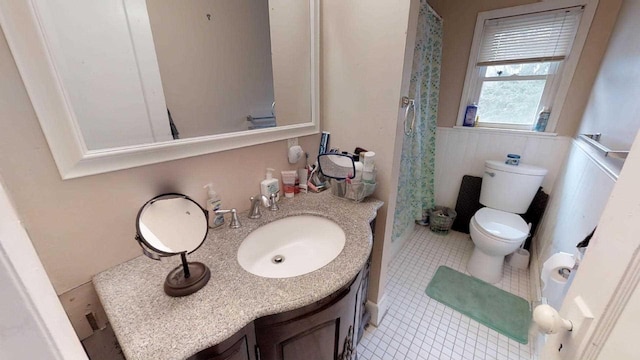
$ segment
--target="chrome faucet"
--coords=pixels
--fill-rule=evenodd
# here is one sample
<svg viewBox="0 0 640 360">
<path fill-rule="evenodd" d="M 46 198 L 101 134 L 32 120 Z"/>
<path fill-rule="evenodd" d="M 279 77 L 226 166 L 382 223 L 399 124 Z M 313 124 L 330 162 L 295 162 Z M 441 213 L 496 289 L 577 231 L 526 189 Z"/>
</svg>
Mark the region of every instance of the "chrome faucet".
<svg viewBox="0 0 640 360">
<path fill-rule="evenodd" d="M 264 206 L 269 208 L 270 211 L 275 211 L 279 210 L 276 200 L 278 192 L 270 194 L 270 197 L 266 197 L 265 195 L 258 195 L 250 197 L 251 206 L 248 218 L 253 219 L 257 219 L 261 217 L 260 206 L 260 202 Z"/>
<path fill-rule="evenodd" d="M 231 220 L 229 226 L 231 228 L 232 228 L 236 229 L 241 227 L 241 224 L 238 218 L 237 214 L 237 210 L 234 208 L 230 209 L 232 210 L 219 210 L 215 211 L 216 216 L 217 215 L 231 213 Z"/>
<path fill-rule="evenodd" d="M 250 197 L 251 205 L 251 206 L 248 218 L 253 219 L 257 219 L 261 217 L 260 206 L 260 201 L 266 207 L 270 207 L 270 201 L 268 197 L 264 195 L 258 195 Z"/>
</svg>

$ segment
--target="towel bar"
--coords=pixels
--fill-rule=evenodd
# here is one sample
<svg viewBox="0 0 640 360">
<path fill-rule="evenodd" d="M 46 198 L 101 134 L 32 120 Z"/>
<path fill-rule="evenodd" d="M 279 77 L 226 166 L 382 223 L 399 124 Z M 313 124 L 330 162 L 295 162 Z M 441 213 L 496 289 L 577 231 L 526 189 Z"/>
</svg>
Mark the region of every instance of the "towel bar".
<svg viewBox="0 0 640 360">
<path fill-rule="evenodd" d="M 598 150 L 604 153 L 605 157 L 625 159 L 629 153 L 629 151 L 613 150 L 610 149 L 599 142 L 601 136 L 600 132 L 595 134 L 580 134 L 578 137 L 597 149 Z"/>
</svg>

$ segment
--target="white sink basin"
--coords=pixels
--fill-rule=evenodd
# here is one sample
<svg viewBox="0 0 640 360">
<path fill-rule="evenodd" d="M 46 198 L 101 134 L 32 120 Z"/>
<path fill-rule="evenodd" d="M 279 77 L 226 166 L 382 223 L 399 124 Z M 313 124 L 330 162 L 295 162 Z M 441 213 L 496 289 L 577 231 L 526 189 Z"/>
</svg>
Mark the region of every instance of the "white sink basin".
<svg viewBox="0 0 640 360">
<path fill-rule="evenodd" d="M 267 224 L 258 228 L 252 232 L 244 239 L 239 248 L 237 257 L 240 264 L 246 271 L 259 276 L 270 278 L 287 278 L 305 274 L 316 270 L 326 265 L 338 256 L 344 247 L 345 241 L 345 232 L 334 222 L 325 218 L 309 215 L 302 215 L 284 218 Z"/>
</svg>

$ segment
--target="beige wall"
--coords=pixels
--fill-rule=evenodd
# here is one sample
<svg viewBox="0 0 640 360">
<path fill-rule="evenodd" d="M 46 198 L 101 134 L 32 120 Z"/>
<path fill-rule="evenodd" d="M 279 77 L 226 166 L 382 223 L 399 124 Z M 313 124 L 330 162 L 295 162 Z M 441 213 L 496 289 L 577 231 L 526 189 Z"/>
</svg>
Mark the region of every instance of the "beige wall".
<svg viewBox="0 0 640 360">
<path fill-rule="evenodd" d="M 451 127 L 455 125 L 466 72 L 477 14 L 479 12 L 538 2 L 531 0 L 480 0 L 476 1 L 454 0 L 428 0 L 428 2 L 444 19 L 443 51 L 440 96 L 439 101 L 438 126 L 445 127 Z M 574 136 L 580 122 L 592 86 L 603 55 L 620 6 L 621 0 L 600 0 L 599 4 L 572 82 L 570 86 L 563 110 L 556 131 L 559 135 Z"/>
<path fill-rule="evenodd" d="M 589 96 L 606 50 L 609 39 L 616 21 L 622 0 L 600 0 L 579 61 L 575 71 L 573 80 L 569 88 L 567 97 L 559 121 L 556 132 L 562 135 L 575 136 L 581 121 L 589 100 Z"/>
<path fill-rule="evenodd" d="M 0 107 L 2 114 L 0 133 L 0 171 L 10 195 L 48 274 L 58 294 L 62 294 L 89 281 L 94 274 L 140 255 L 140 249 L 134 240 L 136 214 L 140 207 L 153 196 L 170 191 L 185 193 L 204 206 L 207 193 L 201 186 L 212 181 L 223 199 L 223 207 L 235 207 L 241 210 L 249 208 L 249 197 L 259 193 L 259 182 L 263 179 L 265 167 L 274 167 L 278 171 L 291 168 L 286 159 L 286 141 L 277 142 L 92 176 L 62 181 L 58 172 L 3 34 L 0 32 Z M 309 152 L 312 158 L 316 156 L 319 136 L 300 137 L 300 145 Z M 96 299 L 88 298 L 76 298 L 73 307 L 80 312 L 72 316 L 84 317 L 84 310 Z M 65 305 L 73 301 L 74 295 L 62 299 Z M 82 287 L 81 294 L 92 293 Z"/>
<path fill-rule="evenodd" d="M 640 28 L 640 1 L 625 1 L 622 7 L 599 72 L 592 91 L 580 128 L 578 133 L 602 133 L 601 142 L 612 149 L 628 150 L 631 145 L 640 126 L 640 101 L 640 68 L 637 63 L 640 58 L 640 42 L 639 38 Z"/>
<path fill-rule="evenodd" d="M 393 176 L 393 163 L 400 155 L 395 153 L 398 113 L 401 90 L 410 0 L 388 1 L 369 1 L 363 0 L 349 1 L 333 0 L 322 2 L 322 88 L 323 128 L 331 132 L 331 146 L 350 151 L 357 146 L 376 152 L 377 180 L 376 197 L 385 201 L 385 206 L 379 211 L 376 229 L 376 241 L 374 245 L 372 277 L 369 299 L 376 302 L 382 295 L 386 270 L 382 260 L 384 247 L 391 241 L 384 236 L 386 216 L 390 206 L 389 198 L 397 184 L 397 175 Z"/>
<path fill-rule="evenodd" d="M 262 117 L 271 115 L 271 107 L 274 97 L 269 28 L 269 10 L 267 1 L 251 0 L 242 0 L 214 2 L 207 0 L 173 1 L 148 0 L 147 5 L 167 105 L 182 138 L 222 133 L 247 129 L 246 116 Z M 207 19 L 206 14 L 211 14 L 211 20 Z"/>
</svg>

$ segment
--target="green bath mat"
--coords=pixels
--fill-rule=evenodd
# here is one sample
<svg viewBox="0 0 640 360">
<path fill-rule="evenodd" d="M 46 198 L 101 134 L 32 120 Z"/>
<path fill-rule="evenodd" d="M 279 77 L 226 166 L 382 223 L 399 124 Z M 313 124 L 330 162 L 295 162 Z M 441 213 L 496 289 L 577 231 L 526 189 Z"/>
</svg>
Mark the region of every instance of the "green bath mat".
<svg viewBox="0 0 640 360">
<path fill-rule="evenodd" d="M 528 344 L 528 332 L 531 319 L 531 311 L 528 301 L 519 297 L 497 288 L 490 284 L 475 278 L 466 275 L 445 266 L 440 266 L 426 289 L 426 294 L 432 298 L 464 314 L 494 330 L 511 338 L 522 344 Z"/>
</svg>

